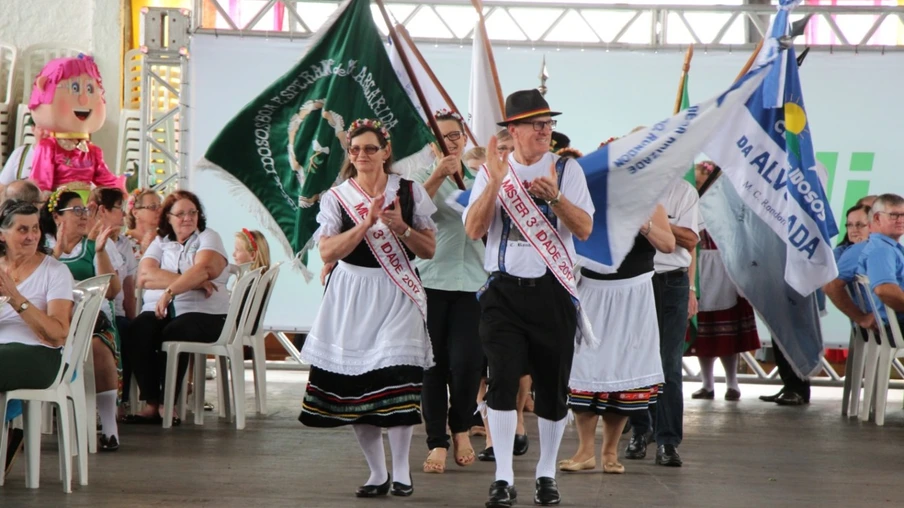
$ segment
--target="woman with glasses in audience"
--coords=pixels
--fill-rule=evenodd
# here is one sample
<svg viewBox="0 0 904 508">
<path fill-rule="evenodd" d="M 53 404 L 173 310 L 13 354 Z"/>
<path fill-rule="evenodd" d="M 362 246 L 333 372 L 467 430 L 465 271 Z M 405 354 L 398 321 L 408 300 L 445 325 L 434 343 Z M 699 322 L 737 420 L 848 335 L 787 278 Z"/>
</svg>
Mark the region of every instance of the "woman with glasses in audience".
<svg viewBox="0 0 904 508">
<path fill-rule="evenodd" d="M 68 269 L 43 247 L 38 208 L 28 202 L 9 200 L 0 205 L 0 295 L 5 300 L 0 307 L 0 392 L 22 389 L 44 389 L 51 385 L 58 374 L 62 357 L 61 353 L 69 331 L 73 299 L 73 281 Z M 8 473 L 16 454 L 21 448 L 23 436 L 21 429 L 11 429 L 8 442 L 8 453 L 3 474 Z M 9 401 L 5 419 L 10 420 L 21 413 L 21 402 Z"/>
<path fill-rule="evenodd" d="M 424 372 L 422 399 L 422 409 L 427 434 L 426 441 L 429 452 L 423 466 L 424 473 L 444 473 L 448 450 L 452 446 L 456 465 L 463 467 L 472 465 L 477 460 L 468 433 L 475 410 L 483 360 L 483 352 L 478 333 L 480 307 L 475 293 L 486 282 L 487 274 L 483 268 L 484 246 L 482 242 L 468 239 L 459 213 L 446 202 L 460 190 L 453 179 L 456 174 L 468 189 L 472 186 L 475 178 L 462 162 L 462 154 L 467 141 L 461 116 L 456 112 L 442 110 L 434 113 L 448 156 L 435 149 L 436 161 L 427 171 L 417 174 L 415 180 L 421 182 L 438 210 L 432 216 L 437 225 L 435 256 L 431 259 L 422 259 L 415 261 L 428 297 L 427 322 L 434 355 L 435 365 Z"/>
<path fill-rule="evenodd" d="M 41 227 L 55 258 L 59 259 L 69 270 L 76 281 L 82 281 L 100 275 L 113 275 L 106 294 L 106 300 L 113 300 L 122 288 L 118 273 L 124 265 L 124 261 L 110 238 L 116 228 L 106 227 L 98 221 L 89 229 L 89 210 L 78 193 L 68 190 L 65 186 L 57 189 L 50 195 L 41 215 Z M 104 451 L 116 451 L 119 447 L 118 425 L 116 421 L 121 389 L 120 341 L 113 321 L 115 317 L 112 303 L 108 301 L 102 306 L 95 325 L 92 342 L 97 398 L 97 408 L 102 427 L 99 450 Z"/>
<path fill-rule="evenodd" d="M 142 311 L 130 325 L 131 335 L 125 351 L 140 388 L 140 397 L 148 403 L 142 412 L 125 418 L 126 423 L 162 423 L 163 417 L 170 418 L 175 415 L 162 415 L 162 376 L 165 366 L 165 355 L 161 354 L 162 343 L 169 341 L 182 341 L 212 343 L 218 339 L 224 325 L 230 297 L 225 287 L 229 275 L 227 254 L 220 235 L 206 226 L 206 219 L 199 198 L 191 192 L 180 190 L 172 193 L 164 201 L 158 225 L 158 235 L 148 247 L 139 265 L 137 287 L 145 289 Z M 179 394 L 182 378 L 188 366 L 188 355 L 182 355 L 178 364 L 175 393 Z M 177 418 L 173 419 L 174 424 L 182 423 Z"/>
<path fill-rule="evenodd" d="M 328 428 L 351 425 L 370 469 L 370 477 L 356 492 L 356 497 L 410 496 L 413 492 L 408 459 L 413 428 L 421 422 L 420 407 L 424 369 L 433 366 L 433 357 L 426 324 L 426 296 L 411 262 L 415 256 L 426 260 L 434 256 L 436 226 L 430 216 L 437 210 L 423 186 L 392 173 L 390 135 L 379 120 L 352 121 L 347 134 L 348 158 L 341 173 L 346 181 L 322 194 L 318 222 L 320 226 L 314 236 L 325 264 L 337 262 L 327 282 L 321 307 L 301 351 L 302 359 L 312 365 L 299 419 L 306 426 Z M 387 428 L 392 457 L 392 475 L 387 471 L 381 428 Z"/>
<path fill-rule="evenodd" d="M 160 194 L 150 189 L 137 189 L 130 194 L 126 207 L 127 230 L 125 236 L 131 240 L 136 259 L 140 261 L 142 255 L 157 235 L 157 229 L 160 219 L 160 213 L 162 208 Z"/>
</svg>

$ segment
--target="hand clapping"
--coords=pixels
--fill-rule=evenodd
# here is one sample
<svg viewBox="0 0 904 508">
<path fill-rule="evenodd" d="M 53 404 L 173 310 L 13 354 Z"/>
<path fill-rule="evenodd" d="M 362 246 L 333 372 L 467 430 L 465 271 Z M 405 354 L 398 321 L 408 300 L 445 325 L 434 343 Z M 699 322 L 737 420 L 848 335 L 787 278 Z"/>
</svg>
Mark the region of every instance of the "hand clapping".
<svg viewBox="0 0 904 508">
<path fill-rule="evenodd" d="M 400 202 L 397 196 L 393 202 L 393 206 L 382 210 L 380 214 L 380 220 L 391 230 L 398 235 L 403 234 L 409 227 L 402 218 Z"/>
<path fill-rule="evenodd" d="M 535 197 L 548 201 L 555 199 L 558 195 L 559 191 L 557 181 L 555 162 L 550 165 L 550 171 L 549 176 L 543 176 L 536 178 L 529 183 L 528 192 Z"/>
</svg>

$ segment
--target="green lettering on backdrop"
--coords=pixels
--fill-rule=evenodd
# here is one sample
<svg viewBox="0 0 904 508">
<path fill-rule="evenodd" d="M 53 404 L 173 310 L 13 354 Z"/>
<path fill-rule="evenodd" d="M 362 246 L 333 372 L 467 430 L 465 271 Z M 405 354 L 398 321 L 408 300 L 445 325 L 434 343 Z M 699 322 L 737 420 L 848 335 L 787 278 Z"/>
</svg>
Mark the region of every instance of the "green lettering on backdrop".
<svg viewBox="0 0 904 508">
<path fill-rule="evenodd" d="M 862 175 L 867 179 L 857 179 L 851 178 L 847 180 L 844 192 L 842 209 L 834 214 L 839 222 L 839 231 L 842 231 L 846 219 L 844 212 L 854 205 L 861 198 L 869 194 L 870 182 L 869 175 Z M 830 200 L 832 199 L 839 156 L 839 152 L 816 152 L 816 158 L 827 168 L 828 180 L 826 193 Z M 851 154 L 849 170 L 853 172 L 871 173 L 875 156 L 875 152 L 853 152 Z M 843 237 L 843 232 L 839 238 Z"/>
</svg>

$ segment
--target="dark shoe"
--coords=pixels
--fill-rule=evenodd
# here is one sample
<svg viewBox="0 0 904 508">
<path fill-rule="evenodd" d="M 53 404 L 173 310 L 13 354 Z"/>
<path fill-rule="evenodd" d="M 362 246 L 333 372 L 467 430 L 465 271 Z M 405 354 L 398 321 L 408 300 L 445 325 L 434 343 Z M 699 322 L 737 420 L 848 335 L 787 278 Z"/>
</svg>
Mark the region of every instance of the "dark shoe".
<svg viewBox="0 0 904 508">
<path fill-rule="evenodd" d="M 106 452 L 113 452 L 118 450 L 120 446 L 118 440 L 116 436 L 112 436 L 108 437 L 105 435 L 101 435 L 99 439 L 99 451 Z"/>
<path fill-rule="evenodd" d="M 490 462 L 495 462 L 495 456 L 494 452 L 493 447 L 489 447 L 479 453 L 477 457 L 479 461 Z"/>
<path fill-rule="evenodd" d="M 631 439 L 625 451 L 625 459 L 634 460 L 640 460 L 646 458 L 647 438 L 646 434 L 634 434 Z"/>
<path fill-rule="evenodd" d="M 23 447 L 24 437 L 24 433 L 23 429 L 18 429 L 14 428 L 9 431 L 7 446 L 7 453 L 5 459 L 5 464 L 4 475 L 8 475 L 17 456 Z"/>
<path fill-rule="evenodd" d="M 677 447 L 673 445 L 660 445 L 657 449 L 655 464 L 670 467 L 682 467 L 682 461 L 677 451 Z"/>
<path fill-rule="evenodd" d="M 369 498 L 387 495 L 390 489 L 391 483 L 391 475 L 387 475 L 387 481 L 380 485 L 366 485 L 358 487 L 355 496 L 362 498 Z"/>
<path fill-rule="evenodd" d="M 485 504 L 486 508 L 507 508 L 512 507 L 517 497 L 517 493 L 514 486 L 510 486 L 505 480 L 499 480 L 492 483 L 489 490 L 489 499 Z"/>
<path fill-rule="evenodd" d="M 392 482 L 391 495 L 395 496 L 404 497 L 410 497 L 413 493 L 413 478 L 411 485 L 406 485 L 399 482 Z"/>
<path fill-rule="evenodd" d="M 212 403 L 205 401 L 204 404 L 204 411 L 206 412 L 210 412 L 214 411 L 215 407 Z"/>
<path fill-rule="evenodd" d="M 784 392 L 784 388 L 777 393 L 773 395 L 767 395 L 761 396 L 758 398 L 762 401 L 769 402 L 776 402 L 776 400 L 780 397 L 781 397 Z"/>
<path fill-rule="evenodd" d="M 163 421 L 162 417 L 158 415 L 150 416 L 145 416 L 134 414 L 136 415 L 126 415 L 122 420 L 123 423 L 128 424 L 142 424 L 157 425 L 161 425 Z"/>
<path fill-rule="evenodd" d="M 516 434 L 514 439 L 513 456 L 520 456 L 526 454 L 528 450 L 529 446 L 529 442 L 527 434 L 520 435 Z"/>
<path fill-rule="evenodd" d="M 784 406 L 798 406 L 806 404 L 808 402 L 801 394 L 794 392 L 787 391 L 782 393 L 782 395 L 775 399 L 775 403 Z"/>
<path fill-rule="evenodd" d="M 544 506 L 553 505 L 557 505 L 560 503 L 561 499 L 555 478 L 545 477 L 541 477 L 536 480 L 536 491 L 534 501 L 535 504 Z"/>
<path fill-rule="evenodd" d="M 701 399 L 710 400 L 714 399 L 714 390 L 706 390 L 705 388 L 701 388 L 701 389 L 693 393 L 691 396 L 692 399 Z"/>
<path fill-rule="evenodd" d="M 739 401 L 741 397 L 741 393 L 738 389 L 729 388 L 726 392 L 724 397 L 726 401 Z"/>
</svg>

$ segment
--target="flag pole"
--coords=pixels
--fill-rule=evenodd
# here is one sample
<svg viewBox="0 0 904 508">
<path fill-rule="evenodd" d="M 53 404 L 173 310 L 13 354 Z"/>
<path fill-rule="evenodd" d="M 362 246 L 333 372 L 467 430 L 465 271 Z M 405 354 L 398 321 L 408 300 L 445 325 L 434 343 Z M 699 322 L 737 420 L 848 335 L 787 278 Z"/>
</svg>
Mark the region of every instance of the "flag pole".
<svg viewBox="0 0 904 508">
<path fill-rule="evenodd" d="M 685 83 L 689 72 L 691 60 L 692 60 L 694 49 L 693 43 L 688 48 L 686 52 L 681 75 L 679 85 L 678 91 L 674 108 L 674 114 L 678 114 L 681 109 L 682 100 L 685 90 Z"/>
<path fill-rule="evenodd" d="M 401 61 L 405 70 L 409 76 L 414 90 L 427 118 L 427 122 L 433 133 L 443 154 L 448 156 L 448 151 L 442 141 L 442 136 L 437 123 L 430 110 L 429 105 L 418 82 L 416 77 L 413 72 L 407 54 L 404 50 L 399 37 L 390 18 L 382 0 L 375 0 L 386 26 L 393 44 L 396 46 Z M 452 175 L 456 184 L 460 189 L 465 190 L 464 182 L 459 174 L 456 173 Z"/>
<path fill-rule="evenodd" d="M 761 39 L 756 46 L 754 50 L 742 69 L 740 73 L 737 76 L 735 80 L 736 81 L 740 80 L 751 68 L 757 57 L 763 45 L 765 39 Z"/>
<path fill-rule="evenodd" d="M 406 28 L 402 25 L 398 23 L 394 25 L 397 32 L 407 43 L 413 54 L 435 86 L 445 102 L 448 104 L 453 111 L 461 116 L 461 112 L 454 103 L 443 87 L 426 61 L 412 40 Z M 475 146 L 479 146 L 466 122 L 462 122 L 465 133 L 470 140 Z M 401 52 L 401 47 L 397 49 Z"/>
<path fill-rule="evenodd" d="M 493 52 L 492 48 L 485 25 L 485 20 L 481 0 L 472 0 L 472 4 L 478 13 L 479 27 L 484 43 L 484 48 L 488 58 L 496 91 L 497 98 L 499 102 L 500 111 L 505 111 L 504 104 L 504 98 L 501 87 Z"/>
</svg>

